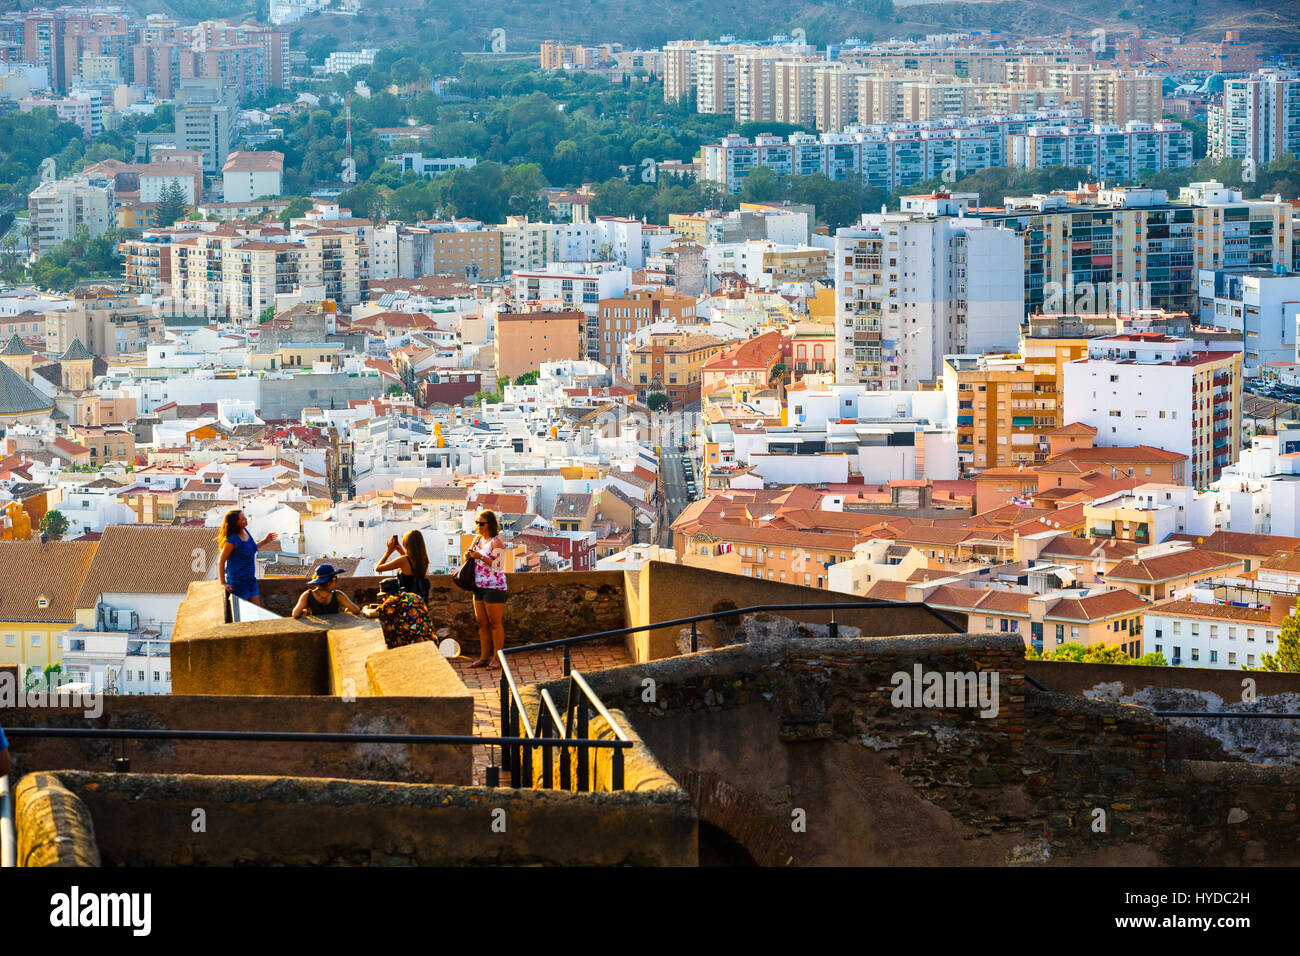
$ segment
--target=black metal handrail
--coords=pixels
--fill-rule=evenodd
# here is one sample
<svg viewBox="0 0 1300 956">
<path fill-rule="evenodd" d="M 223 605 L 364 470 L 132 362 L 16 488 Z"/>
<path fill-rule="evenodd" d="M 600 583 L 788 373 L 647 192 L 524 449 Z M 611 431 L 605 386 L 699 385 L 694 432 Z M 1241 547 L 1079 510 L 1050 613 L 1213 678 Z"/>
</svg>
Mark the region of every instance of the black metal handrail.
<svg viewBox="0 0 1300 956">
<path fill-rule="evenodd" d="M 618 637 L 661 628 L 691 625 L 691 652 L 698 652 L 698 623 L 706 621 L 735 618 L 748 614 L 781 612 L 830 611 L 829 636 L 838 638 L 837 611 L 879 608 L 921 608 L 959 634 L 966 630 L 949 617 L 921 602 L 867 601 L 760 605 L 719 611 L 505 648 L 497 652 L 502 668 L 499 692 L 503 733 L 534 739 L 554 739 L 533 731 L 507 658 L 509 654 L 559 647 L 563 648 L 563 675 L 573 678 L 570 648 L 574 644 Z M 510 772 L 515 786 L 522 785 L 525 774 L 531 787 L 531 750 L 517 745 L 507 745 L 502 752 L 502 763 Z M 625 736 L 583 679 L 579 688 L 617 735 Z M 586 707 L 576 709 L 577 732 L 585 739 L 589 718 Z M 581 786 L 588 780 L 587 750 L 578 753 L 578 778 Z M 571 680 L 564 740 L 574 729 L 567 723 L 575 716 L 573 686 Z M 547 715 L 545 702 L 539 709 L 538 728 L 550 730 L 546 722 L 557 722 L 558 715 Z M 623 773 L 621 750 L 616 750 L 612 776 L 621 783 Z M 543 776 L 549 786 L 551 768 L 548 753 Z M 562 752 L 561 777 L 567 781 L 567 766 Z M 498 768 L 492 767 L 488 774 L 494 775 Z"/>
<path fill-rule="evenodd" d="M 588 706 L 580 701 L 575 691 L 579 691 L 600 717 L 604 719 L 616 738 L 630 744 L 630 739 L 580 673 L 574 670 L 570 675 L 570 683 L 567 702 L 565 736 L 569 738 L 574 719 L 578 721 L 578 739 L 587 739 L 589 732 Z M 611 790 L 622 790 L 624 781 L 623 748 L 613 749 L 611 756 Z M 584 749 L 578 752 L 579 769 L 577 789 L 582 790 L 586 788 L 589 757 L 588 749 Z"/>
<path fill-rule="evenodd" d="M 922 602 L 871 601 L 759 605 L 713 612 L 681 618 L 551 640 L 520 645 L 503 649 L 497 653 L 503 659 L 508 654 L 557 647 L 564 647 L 565 676 L 569 673 L 571 666 L 568 648 L 573 644 L 628 635 L 668 627 L 692 625 L 692 651 L 698 651 L 698 624 L 702 622 L 759 613 L 830 610 L 829 630 L 831 638 L 838 637 L 838 623 L 835 617 L 836 611 L 878 608 L 920 608 L 941 621 L 957 633 L 965 633 L 966 629 L 960 626 L 951 618 Z"/>
</svg>

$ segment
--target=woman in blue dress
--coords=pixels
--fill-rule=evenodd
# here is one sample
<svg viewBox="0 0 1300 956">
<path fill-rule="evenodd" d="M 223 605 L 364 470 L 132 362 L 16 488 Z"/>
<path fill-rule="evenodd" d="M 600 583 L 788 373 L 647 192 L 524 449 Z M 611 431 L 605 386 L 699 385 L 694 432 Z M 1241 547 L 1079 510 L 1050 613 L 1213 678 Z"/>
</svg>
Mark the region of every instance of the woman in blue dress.
<svg viewBox="0 0 1300 956">
<path fill-rule="evenodd" d="M 274 532 L 268 533 L 260 542 L 254 540 L 247 530 L 248 521 L 241 509 L 235 509 L 228 512 L 223 519 L 217 539 L 221 546 L 217 579 L 223 582 L 226 592 L 262 606 L 257 582 L 255 556 L 259 548 L 277 539 L 278 535 Z"/>
</svg>

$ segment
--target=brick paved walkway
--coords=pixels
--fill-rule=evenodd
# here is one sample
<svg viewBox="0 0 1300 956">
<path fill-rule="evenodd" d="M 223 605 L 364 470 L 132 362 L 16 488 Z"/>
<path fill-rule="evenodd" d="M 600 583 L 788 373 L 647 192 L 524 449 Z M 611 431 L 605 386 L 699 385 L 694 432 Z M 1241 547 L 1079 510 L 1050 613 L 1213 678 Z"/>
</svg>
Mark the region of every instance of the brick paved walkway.
<svg viewBox="0 0 1300 956">
<path fill-rule="evenodd" d="M 449 661 L 475 698 L 474 734 L 482 736 L 500 735 L 500 669 L 470 668 L 471 657 L 466 656 Z M 520 651 L 509 654 L 511 670 L 520 687 L 560 678 L 563 674 L 563 657 L 561 649 L 544 649 L 536 651 Z M 585 673 L 628 664 L 633 661 L 622 645 L 603 644 L 584 647 L 580 645 L 570 648 L 573 668 Z M 495 750 L 490 753 L 488 747 L 474 746 L 474 784 L 486 784 L 486 772 L 491 756 L 500 756 Z"/>
</svg>

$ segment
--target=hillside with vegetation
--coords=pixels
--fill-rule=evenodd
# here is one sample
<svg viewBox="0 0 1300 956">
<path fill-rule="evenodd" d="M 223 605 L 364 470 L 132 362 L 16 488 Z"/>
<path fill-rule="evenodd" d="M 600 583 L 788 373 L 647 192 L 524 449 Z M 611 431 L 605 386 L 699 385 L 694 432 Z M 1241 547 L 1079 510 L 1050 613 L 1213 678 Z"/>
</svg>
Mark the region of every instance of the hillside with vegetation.
<svg viewBox="0 0 1300 956">
<path fill-rule="evenodd" d="M 1020 35 L 1055 33 L 1067 28 L 1088 32 L 1096 27 L 1140 25 L 1149 32 L 1216 40 L 1228 29 L 1241 30 L 1244 37 L 1275 46 L 1300 39 L 1300 7 L 1288 0 L 1265 0 L 1245 5 L 1237 0 L 1122 0 L 1118 4 L 1100 0 L 1006 0 L 999 2 L 896 3 L 892 0 L 839 0 L 821 3 L 804 0 L 647 0 L 631 4 L 616 0 L 401 0 L 366 0 L 359 17 L 317 14 L 291 25 L 304 47 L 321 40 L 381 46 L 392 42 L 421 42 L 459 53 L 490 50 L 489 35 L 494 28 L 505 29 L 509 50 L 535 50 L 543 39 L 588 43 L 617 42 L 649 48 L 677 38 L 713 38 L 728 33 L 743 39 L 757 39 L 802 28 L 812 43 L 837 42 L 851 35 L 871 39 L 965 30 L 997 30 Z M 266 0 L 131 0 L 136 9 L 148 13 L 162 9 L 188 19 L 215 17 L 252 18 L 265 14 Z"/>
</svg>

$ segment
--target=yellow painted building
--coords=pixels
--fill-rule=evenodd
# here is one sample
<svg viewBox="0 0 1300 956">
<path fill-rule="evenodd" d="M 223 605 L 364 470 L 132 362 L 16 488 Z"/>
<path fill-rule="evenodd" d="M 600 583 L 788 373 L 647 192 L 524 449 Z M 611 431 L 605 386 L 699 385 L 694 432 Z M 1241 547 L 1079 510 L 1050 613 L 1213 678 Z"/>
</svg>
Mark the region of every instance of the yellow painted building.
<svg viewBox="0 0 1300 956">
<path fill-rule="evenodd" d="M 0 541 L 25 541 L 30 539 L 32 527 L 31 519 L 20 502 L 12 501 L 0 508 Z"/>
<path fill-rule="evenodd" d="M 702 244 L 706 243 L 706 234 L 707 226 L 711 218 L 711 214 L 703 213 L 701 214 L 670 214 L 669 226 L 672 231 L 683 238 Z"/>
<path fill-rule="evenodd" d="M 33 670 L 39 672 L 62 661 L 61 634 L 75 623 L 75 602 L 97 548 L 96 543 L 53 541 L 0 541 L 0 565 L 4 570 L 4 580 L 0 590 L 0 665 L 18 665 L 20 679 Z"/>
</svg>

